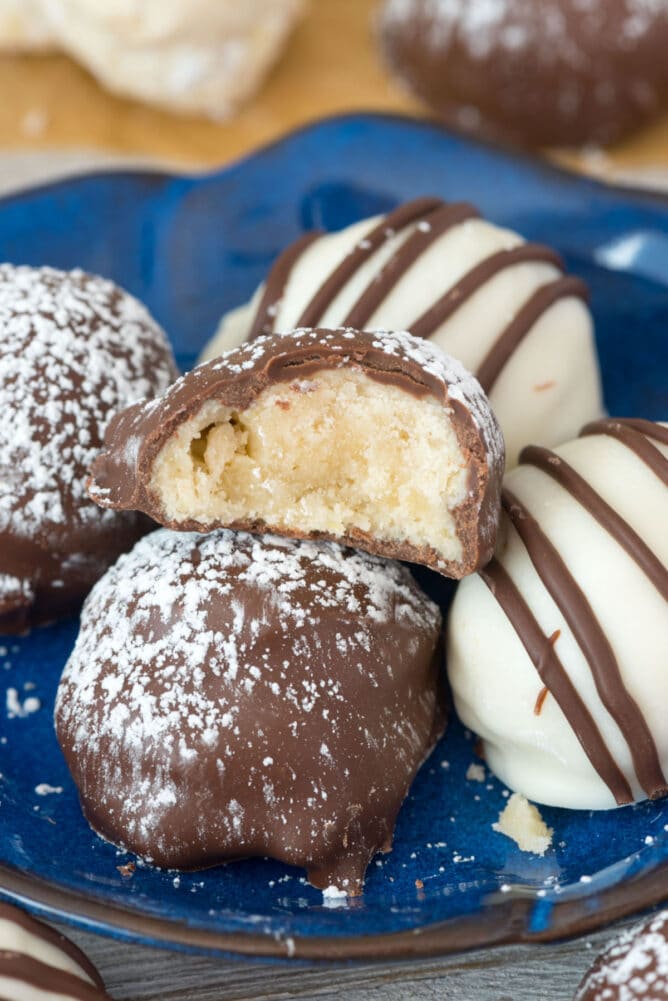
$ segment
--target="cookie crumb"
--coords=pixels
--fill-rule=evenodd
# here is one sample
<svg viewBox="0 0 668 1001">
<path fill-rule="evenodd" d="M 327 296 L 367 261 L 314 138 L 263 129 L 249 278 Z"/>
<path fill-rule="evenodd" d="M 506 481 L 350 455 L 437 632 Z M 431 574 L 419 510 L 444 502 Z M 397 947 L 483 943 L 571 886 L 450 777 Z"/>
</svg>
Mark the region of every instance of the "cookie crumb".
<svg viewBox="0 0 668 1001">
<path fill-rule="evenodd" d="M 498 819 L 492 826 L 494 830 L 512 839 L 522 851 L 533 853 L 542 856 L 552 844 L 553 829 L 547 827 L 536 806 L 519 793 L 513 793 Z"/>
</svg>

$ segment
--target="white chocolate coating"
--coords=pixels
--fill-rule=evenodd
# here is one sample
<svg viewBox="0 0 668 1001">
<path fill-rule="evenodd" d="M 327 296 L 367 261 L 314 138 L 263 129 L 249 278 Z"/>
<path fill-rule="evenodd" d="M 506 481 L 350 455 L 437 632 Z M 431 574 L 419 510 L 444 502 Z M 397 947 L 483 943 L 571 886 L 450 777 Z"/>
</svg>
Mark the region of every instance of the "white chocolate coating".
<svg viewBox="0 0 668 1001">
<path fill-rule="evenodd" d="M 218 120 L 231 116 L 244 101 L 253 95 L 281 52 L 303 9 L 303 0 L 245 0 L 244 4 L 227 0 L 115 0 L 109 4 L 100 0 L 0 0 L 0 46 L 36 48 L 50 42 L 80 62 L 110 91 L 180 112 L 203 114 Z"/>
<path fill-rule="evenodd" d="M 510 356 L 488 394 L 505 435 L 508 467 L 515 465 L 521 448 L 530 441 L 553 445 L 574 436 L 585 421 L 601 416 L 602 406 L 599 374 L 590 313 L 581 299 L 571 296 L 558 299 L 542 313 Z M 447 229 L 425 249 L 394 284 L 363 325 L 369 329 L 411 329 L 420 316 L 476 266 L 496 253 L 525 244 L 519 235 L 478 218 L 469 218 Z M 548 260 L 530 260 L 509 265 L 489 278 L 434 331 L 429 338 L 475 373 L 509 324 L 537 290 L 563 276 L 558 265 Z M 289 331 L 301 322 L 301 313 L 327 278 L 383 220 L 375 216 L 338 232 L 321 236 L 304 249 L 292 267 L 282 296 L 271 313 L 273 331 Z M 425 223 L 418 220 L 394 233 L 359 267 L 317 319 L 319 327 L 347 325 L 347 315 L 363 291 L 377 281 L 389 259 Z M 226 314 L 214 339 L 206 347 L 201 360 L 209 359 L 243 342 L 248 336 L 264 289 L 260 287 L 249 304 Z"/>
<path fill-rule="evenodd" d="M 0 903 L 0 997 L 18 1001 L 103 1001 L 107 998 L 96 970 L 79 950 L 61 934 L 10 905 Z"/>
<path fill-rule="evenodd" d="M 54 43 L 53 36 L 47 21 L 42 11 L 42 0 L 0 0 L 0 49 L 9 51 L 38 50 L 51 47 Z"/>
<path fill-rule="evenodd" d="M 573 808 L 604 809 L 616 806 L 615 796 L 589 758 L 551 688 L 539 706 L 544 681 L 503 607 L 503 599 L 492 563 L 488 569 L 491 587 L 479 574 L 465 580 L 459 588 L 449 616 L 448 671 L 458 712 L 463 722 L 483 739 L 485 760 L 494 773 L 513 789 L 540 803 Z M 523 464 L 507 476 L 504 484 L 536 520 L 581 589 L 610 644 L 625 687 L 647 724 L 664 776 L 668 770 L 668 731 L 665 725 L 665 708 L 668 703 L 668 601 L 657 585 L 639 563 L 573 494 L 535 464 Z M 639 780 L 630 745 L 641 743 L 641 734 L 629 741 L 603 702 L 594 681 L 593 670 L 564 613 L 564 601 L 556 602 L 543 581 L 556 578 L 547 563 L 536 564 L 505 510 L 495 557 L 519 590 L 545 636 L 545 648 L 551 646 L 587 708 L 610 754 L 627 780 L 633 800 L 647 799 L 648 791 Z M 555 454 L 582 477 L 644 542 L 658 560 L 659 574 L 668 567 L 668 491 L 664 477 L 668 475 L 668 443 L 646 438 L 664 459 L 661 476 L 630 447 L 609 434 L 591 434 L 556 448 Z M 520 526 L 528 520 L 520 514 Z"/>
</svg>

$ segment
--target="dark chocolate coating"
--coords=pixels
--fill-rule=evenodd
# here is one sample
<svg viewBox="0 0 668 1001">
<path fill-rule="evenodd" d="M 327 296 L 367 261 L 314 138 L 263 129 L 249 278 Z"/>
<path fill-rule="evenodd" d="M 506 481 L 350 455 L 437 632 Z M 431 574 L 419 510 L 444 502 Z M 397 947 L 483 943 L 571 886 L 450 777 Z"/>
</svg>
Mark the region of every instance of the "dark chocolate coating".
<svg viewBox="0 0 668 1001">
<path fill-rule="evenodd" d="M 56 731 L 90 824 L 104 837 L 162 867 L 197 869 L 248 856 L 269 856 L 306 869 L 311 882 L 322 889 L 332 884 L 357 894 L 371 856 L 390 847 L 396 816 L 415 774 L 445 726 L 440 613 L 402 565 L 326 543 L 302 542 L 221 530 L 204 536 L 160 530 L 140 541 L 93 589 L 83 609 L 80 634 L 61 681 L 56 704 Z"/>
<path fill-rule="evenodd" d="M 528 146 L 564 146 L 613 143 L 642 126 L 668 106 L 668 77 L 665 54 L 668 49 L 668 5 L 638 0 L 504 0 L 492 5 L 463 0 L 387 0 L 380 19 L 381 44 L 391 69 L 440 116 L 461 128 L 497 140 Z"/>
<path fill-rule="evenodd" d="M 117 416 L 108 427 L 104 448 L 93 464 L 89 493 L 102 506 L 142 511 L 173 530 L 208 531 L 221 526 L 257 532 L 269 531 L 292 536 L 327 538 L 380 555 L 426 565 L 448 576 L 459 578 L 486 564 L 493 554 L 500 508 L 500 491 L 504 465 L 504 450 L 501 432 L 479 383 L 457 362 L 434 345 L 410 335 L 345 330 L 298 330 L 291 334 L 263 336 L 198 367 L 176 382 L 158 404 L 136 404 Z M 378 383 L 393 385 L 418 398 L 433 396 L 449 411 L 469 472 L 469 493 L 453 512 L 457 533 L 462 545 L 462 557 L 459 561 L 446 560 L 430 546 L 377 538 L 353 528 L 343 537 L 296 532 L 281 525 L 267 525 L 250 520 L 222 526 L 218 522 L 171 521 L 150 488 L 154 460 L 171 435 L 212 398 L 242 414 L 267 387 L 312 376 L 320 370 L 354 368 Z"/>
<path fill-rule="evenodd" d="M 575 1001 L 668 1001 L 668 911 L 664 910 L 637 926 L 627 930 L 614 940 L 596 960 L 581 982 L 575 996 Z"/>
<path fill-rule="evenodd" d="M 15 927 L 17 938 L 26 934 L 36 941 L 27 943 L 27 951 L 16 951 L 14 939 L 0 931 L 0 979 L 15 983 L 17 989 L 26 995 L 31 988 L 76 1001 L 109 1001 L 103 982 L 97 970 L 84 954 L 65 936 L 13 906 L 0 902 L 0 922 L 6 922 Z M 50 954 L 54 949 L 66 956 L 81 972 L 82 976 L 53 965 Z M 4 999 L 6 988 L 0 987 Z M 12 1001 L 8 994 L 7 1001 Z"/>
<path fill-rule="evenodd" d="M 82 273 L 1 265 L 0 270 L 0 408 L 3 419 L 0 428 L 0 632 L 18 632 L 77 610 L 85 594 L 111 563 L 149 528 L 148 520 L 135 514 L 101 512 L 85 495 L 87 470 L 101 443 L 107 422 L 114 412 L 143 397 L 152 396 L 165 389 L 178 374 L 164 333 L 139 303 L 109 281 Z"/>
</svg>

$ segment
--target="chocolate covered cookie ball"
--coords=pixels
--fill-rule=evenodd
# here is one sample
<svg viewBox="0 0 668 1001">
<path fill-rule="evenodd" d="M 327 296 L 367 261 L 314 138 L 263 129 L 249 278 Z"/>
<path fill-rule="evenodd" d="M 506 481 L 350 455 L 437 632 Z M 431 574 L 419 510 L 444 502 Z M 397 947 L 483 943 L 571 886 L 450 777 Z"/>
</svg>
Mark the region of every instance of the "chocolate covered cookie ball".
<svg viewBox="0 0 668 1001">
<path fill-rule="evenodd" d="M 661 0 L 418 0 L 386 0 L 380 19 L 381 44 L 391 70 L 439 115 L 463 129 L 495 139 L 532 146 L 603 144 L 615 142 L 647 123 L 668 106 L 668 73 L 665 56 L 668 47 L 668 6 Z"/>
<path fill-rule="evenodd" d="M 422 564 L 457 579 L 485 564 L 492 555 L 499 514 L 499 493 L 504 460 L 502 435 L 480 385 L 462 366 L 433 345 L 403 333 L 305 330 L 260 338 L 195 369 L 177 381 L 158 404 L 138 404 L 119 415 L 109 427 L 104 448 L 94 463 L 89 492 L 100 505 L 145 512 L 168 528 L 203 531 L 225 526 L 305 538 L 327 538 L 377 554 Z"/>
<path fill-rule="evenodd" d="M 574 1001 L 668 1001 L 668 911 L 663 910 L 643 923 L 625 931 L 612 942 L 596 960 L 579 985 Z"/>
<path fill-rule="evenodd" d="M 396 816 L 416 772 L 445 727 L 439 612 L 402 565 L 336 546 L 222 531 L 201 535 L 160 530 L 141 540 L 93 589 L 83 609 L 80 634 L 61 681 L 56 704 L 56 731 L 90 824 L 105 838 L 161 867 L 197 869 L 248 856 L 268 856 L 306 869 L 312 885 L 359 893 L 368 862 L 376 852 L 390 850 Z"/>
<path fill-rule="evenodd" d="M 151 397 L 164 390 L 178 373 L 163 332 L 140 303 L 109 281 L 77 271 L 67 272 L 0 265 L 0 564 L 0 632 L 21 632 L 33 625 L 72 613 L 105 569 L 148 528 L 146 520 L 136 514 L 102 511 L 86 497 L 85 483 L 89 467 L 100 446 L 112 414 L 139 399 Z"/>
</svg>

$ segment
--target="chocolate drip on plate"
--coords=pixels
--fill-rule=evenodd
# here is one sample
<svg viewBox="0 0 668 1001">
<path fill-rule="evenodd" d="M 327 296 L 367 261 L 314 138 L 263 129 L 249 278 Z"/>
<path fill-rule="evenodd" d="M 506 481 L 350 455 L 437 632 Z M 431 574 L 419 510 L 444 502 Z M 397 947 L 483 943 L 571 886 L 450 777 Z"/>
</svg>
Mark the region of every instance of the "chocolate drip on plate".
<svg viewBox="0 0 668 1001">
<path fill-rule="evenodd" d="M 420 221 L 427 221 L 433 213 L 440 211 L 443 206 L 442 200 L 435 198 L 420 198 L 402 205 L 382 219 L 375 228 L 361 240 L 331 273 L 316 292 L 303 311 L 297 322 L 296 327 L 310 327 L 318 325 L 328 307 L 350 279 L 386 240 L 411 224 Z"/>
<path fill-rule="evenodd" d="M 606 784 L 619 805 L 627 804 L 633 801 L 632 791 L 625 777 L 612 756 L 594 720 L 568 675 L 555 650 L 552 638 L 545 635 L 528 605 L 502 564 L 495 557 L 479 574 L 500 605 L 531 659 L 540 677 L 559 705 L 596 772 Z"/>
<path fill-rule="evenodd" d="M 661 769 L 657 748 L 645 717 L 625 686 L 613 650 L 586 597 L 556 549 L 529 511 L 511 491 L 503 489 L 502 504 L 524 545 L 536 571 L 564 617 L 589 665 L 601 701 L 617 724 L 629 748 L 639 783 L 650 798 L 656 798 L 668 792 L 668 785 Z"/>
<path fill-rule="evenodd" d="M 642 421 L 634 419 L 604 419 L 587 424 L 580 432 L 580 436 L 603 434 L 613 437 L 630 449 L 668 486 L 668 460 L 659 449 L 654 446 L 647 438 L 652 438 L 660 443 L 668 444 L 668 429 L 649 421 Z"/>
<path fill-rule="evenodd" d="M 485 392 L 489 394 L 504 367 L 513 353 L 544 313 L 560 299 L 572 297 L 580 298 L 586 301 L 589 295 L 588 289 L 584 282 L 572 276 L 567 276 L 555 280 L 539 288 L 523 306 L 502 332 L 480 365 L 476 374 L 479 381 Z"/>
<path fill-rule="evenodd" d="M 637 564 L 665 599 L 668 600 L 668 570 L 629 524 L 568 464 L 560 457 L 548 449 L 536 446 L 527 446 L 520 454 L 520 463 L 534 466 L 552 478 L 592 515 Z"/>
<path fill-rule="evenodd" d="M 247 340 L 253 340 L 259 336 L 273 332 L 274 318 L 273 313 L 283 297 L 290 275 L 295 265 L 306 249 L 322 235 L 322 231 L 313 231 L 305 234 L 282 252 L 275 262 L 268 276 L 265 288 L 250 329 Z"/>
<path fill-rule="evenodd" d="M 422 221 L 363 292 L 344 320 L 342 325 L 356 329 L 364 329 L 377 309 L 392 290 L 426 250 L 449 230 L 470 218 L 476 218 L 478 214 L 475 208 L 465 203 L 443 204 Z"/>
<path fill-rule="evenodd" d="M 513 248 L 499 251 L 484 259 L 467 273 L 412 324 L 410 329 L 414 336 L 428 338 L 456 312 L 458 308 L 493 277 L 502 271 L 515 265 L 528 262 L 541 262 L 553 265 L 561 271 L 563 263 L 559 255 L 546 246 L 533 243 L 527 243 Z"/>
</svg>

